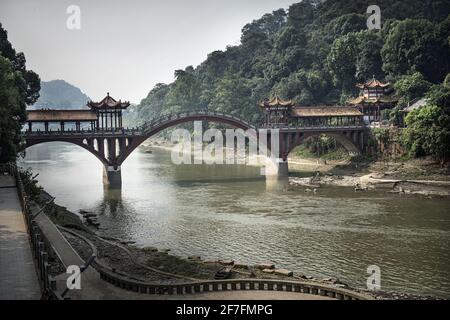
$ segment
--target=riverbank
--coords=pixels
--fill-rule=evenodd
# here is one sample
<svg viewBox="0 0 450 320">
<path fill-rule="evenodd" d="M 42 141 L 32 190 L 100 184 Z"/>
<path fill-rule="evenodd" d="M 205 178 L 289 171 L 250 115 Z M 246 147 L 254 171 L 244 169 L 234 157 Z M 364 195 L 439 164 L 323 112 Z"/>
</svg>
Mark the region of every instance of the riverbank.
<svg viewBox="0 0 450 320">
<path fill-rule="evenodd" d="M 327 185 L 354 188 L 355 191 L 361 191 L 382 190 L 386 192 L 402 194 L 420 195 L 429 197 L 434 196 L 450 196 L 450 182 L 449 167 L 444 167 L 430 159 L 418 159 L 399 162 L 353 162 L 349 161 L 331 162 L 324 164 L 317 163 L 315 174 L 308 177 L 290 177 L 290 185 L 316 189 Z"/>
<path fill-rule="evenodd" d="M 231 260 L 221 260 L 209 261 L 197 256 L 188 257 L 172 256 L 169 248 L 162 248 L 148 247 L 140 248 L 127 241 L 107 236 L 109 231 L 102 228 L 98 229 L 87 224 L 81 215 L 70 211 L 63 207 L 53 203 L 48 210 L 49 216 L 59 227 L 62 233 L 77 252 L 86 261 L 95 252 L 99 261 L 119 274 L 135 280 L 160 284 L 171 284 L 182 283 L 187 281 L 212 280 L 217 271 L 229 266 L 231 270 L 230 279 L 246 279 L 251 278 L 299 281 L 326 285 L 350 290 L 370 295 L 376 299 L 421 299 L 436 299 L 432 297 L 384 291 L 372 292 L 355 288 L 332 277 L 320 279 L 305 275 L 300 272 L 282 269 L 270 263 L 262 263 L 258 265 L 247 265 Z M 52 197 L 42 189 L 38 202 L 47 203 Z"/>
<path fill-rule="evenodd" d="M 271 263 L 261 263 L 257 265 L 246 265 L 233 260 L 226 259 L 220 260 L 206 260 L 198 256 L 192 256 L 182 257 L 171 255 L 169 248 L 144 247 L 140 248 L 127 241 L 108 236 L 108 232 L 101 225 L 99 229 L 88 224 L 80 214 L 76 214 L 57 204 L 52 203 L 49 216 L 54 223 L 61 227 L 62 232 L 69 242 L 77 251 L 83 259 L 87 260 L 93 253 L 92 247 L 95 247 L 101 261 L 117 271 L 128 274 L 134 278 L 144 281 L 153 281 L 157 283 L 171 283 L 202 280 L 213 280 L 216 273 L 227 266 L 232 267 L 230 279 L 250 278 L 267 279 L 295 279 L 330 284 L 347 288 L 348 285 L 341 283 L 337 278 L 329 278 L 319 279 L 307 276 L 301 273 L 279 268 Z M 39 202 L 46 203 L 52 197 L 42 189 Z"/>
<path fill-rule="evenodd" d="M 397 161 L 372 161 L 364 159 L 350 159 L 325 161 L 321 159 L 301 158 L 294 155 L 288 158 L 290 175 L 289 182 L 292 187 L 304 187 L 306 192 L 313 192 L 322 186 L 330 186 L 354 188 L 355 191 L 362 191 L 381 190 L 391 193 L 427 196 L 450 196 L 450 168 L 428 158 Z M 151 153 L 151 148 L 160 148 L 171 152 L 173 145 L 161 140 L 153 140 L 143 144 L 140 149 L 144 152 Z M 262 164 L 265 162 L 260 159 L 253 163 Z"/>
</svg>

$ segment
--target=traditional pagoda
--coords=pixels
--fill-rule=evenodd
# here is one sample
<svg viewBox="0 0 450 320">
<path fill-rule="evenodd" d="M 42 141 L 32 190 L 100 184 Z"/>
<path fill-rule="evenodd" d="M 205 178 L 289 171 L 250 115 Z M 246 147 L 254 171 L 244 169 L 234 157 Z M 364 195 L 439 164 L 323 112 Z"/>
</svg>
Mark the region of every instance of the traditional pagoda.
<svg viewBox="0 0 450 320">
<path fill-rule="evenodd" d="M 274 125 L 284 125 L 289 123 L 290 116 L 292 107 L 293 109 L 294 103 L 290 100 L 283 100 L 278 97 L 278 95 L 276 95 L 269 100 L 265 100 L 258 105 L 264 109 L 265 115 L 265 123 L 267 127 Z"/>
<path fill-rule="evenodd" d="M 349 104 L 357 107 L 364 115 L 364 122 L 369 123 L 381 120 L 381 111 L 393 108 L 398 100 L 397 98 L 388 95 L 391 83 L 387 82 L 382 82 L 374 78 L 362 84 L 359 83 L 355 86 L 360 89 L 360 95 L 356 98 L 348 101 Z"/>
<path fill-rule="evenodd" d="M 99 102 L 88 101 L 87 106 L 91 108 L 92 111 L 96 112 L 97 117 L 97 121 L 96 125 L 97 129 L 112 130 L 119 129 L 123 129 L 122 120 L 122 110 L 128 108 L 130 104 L 129 102 L 122 102 L 121 100 L 117 101 L 109 95 L 109 91 L 106 97 Z"/>
</svg>

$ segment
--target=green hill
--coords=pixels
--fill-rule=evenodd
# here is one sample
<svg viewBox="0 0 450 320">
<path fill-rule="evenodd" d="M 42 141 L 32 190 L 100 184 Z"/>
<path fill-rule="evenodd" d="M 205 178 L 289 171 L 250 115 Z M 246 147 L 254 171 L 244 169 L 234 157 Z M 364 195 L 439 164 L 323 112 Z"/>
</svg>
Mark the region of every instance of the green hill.
<svg viewBox="0 0 450 320">
<path fill-rule="evenodd" d="M 169 84 L 157 84 L 140 104 L 128 112 L 127 121 L 132 126 L 162 114 L 197 108 L 204 108 L 231 113 L 251 121 L 259 121 L 261 114 L 255 104 L 275 93 L 286 99 L 293 99 L 301 105 L 331 105 L 345 101 L 349 96 L 357 94 L 354 84 L 369 79 L 374 75 L 379 79 L 395 82 L 405 76 L 420 72 L 426 82 L 437 83 L 442 82 L 449 71 L 450 59 L 450 2 L 446 0 L 378 0 L 377 5 L 381 8 L 382 30 L 368 30 L 366 22 L 369 15 L 365 12 L 374 1 L 364 0 L 305 0 L 289 7 L 288 11 L 280 9 L 267 14 L 243 27 L 240 46 L 228 46 L 226 50 L 210 52 L 205 61 L 195 68 L 191 66 L 175 71 L 176 80 Z"/>
<path fill-rule="evenodd" d="M 68 83 L 63 80 L 54 80 L 46 82 L 42 81 L 41 84 L 40 96 L 36 103 L 29 109 L 51 108 L 52 109 L 74 109 L 87 108 L 85 104 L 89 101 L 89 97 L 85 94 L 78 88 Z"/>
</svg>

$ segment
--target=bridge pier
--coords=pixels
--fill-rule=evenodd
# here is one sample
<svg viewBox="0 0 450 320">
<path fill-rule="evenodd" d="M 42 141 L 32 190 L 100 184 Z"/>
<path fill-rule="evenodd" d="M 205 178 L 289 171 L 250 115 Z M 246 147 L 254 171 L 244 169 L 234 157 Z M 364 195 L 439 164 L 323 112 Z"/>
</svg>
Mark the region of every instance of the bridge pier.
<svg viewBox="0 0 450 320">
<path fill-rule="evenodd" d="M 266 158 L 265 173 L 266 177 L 271 178 L 277 177 L 281 178 L 284 177 L 288 177 L 288 161 L 280 158 Z"/>
<path fill-rule="evenodd" d="M 122 181 L 121 176 L 121 169 L 119 165 L 115 170 L 114 166 L 104 166 L 103 171 L 103 181 L 104 185 L 110 188 L 121 188 Z"/>
</svg>

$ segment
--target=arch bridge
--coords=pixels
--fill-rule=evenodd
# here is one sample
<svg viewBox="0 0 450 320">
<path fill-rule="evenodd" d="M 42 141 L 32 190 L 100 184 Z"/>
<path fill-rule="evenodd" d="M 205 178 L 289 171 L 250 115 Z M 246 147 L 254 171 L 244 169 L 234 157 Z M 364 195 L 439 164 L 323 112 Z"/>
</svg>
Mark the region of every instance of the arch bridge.
<svg viewBox="0 0 450 320">
<path fill-rule="evenodd" d="M 271 148 L 270 143 L 274 129 L 277 129 L 279 147 L 276 156 L 278 160 L 273 169 L 265 173 L 271 175 L 287 175 L 287 156 L 296 147 L 312 136 L 326 134 L 335 138 L 352 155 L 359 154 L 364 146 L 364 125 L 362 121 L 362 116 L 348 116 L 315 113 L 315 117 L 300 116 L 294 121 L 279 123 L 270 122 L 257 126 L 235 116 L 219 112 L 200 110 L 167 115 L 150 121 L 137 128 L 122 128 L 121 111 L 117 108 L 107 109 L 100 105 L 99 109 L 94 112 L 90 110 L 29 110 L 27 116 L 28 127 L 24 134 L 26 148 L 35 145 L 48 142 L 68 142 L 82 147 L 97 157 L 104 166 L 104 183 L 113 186 L 121 186 L 121 165 L 133 151 L 147 139 L 157 134 L 163 130 L 183 123 L 195 121 L 206 121 L 224 124 L 244 130 L 252 129 L 258 139 L 263 131 L 267 133 L 268 148 Z M 44 129 L 32 129 L 35 123 L 44 123 Z M 48 125 L 54 123 L 59 124 L 59 128 L 55 131 Z M 124 104 L 114 100 L 110 105 Z"/>
</svg>

